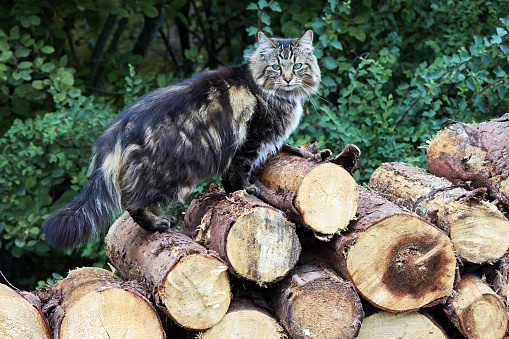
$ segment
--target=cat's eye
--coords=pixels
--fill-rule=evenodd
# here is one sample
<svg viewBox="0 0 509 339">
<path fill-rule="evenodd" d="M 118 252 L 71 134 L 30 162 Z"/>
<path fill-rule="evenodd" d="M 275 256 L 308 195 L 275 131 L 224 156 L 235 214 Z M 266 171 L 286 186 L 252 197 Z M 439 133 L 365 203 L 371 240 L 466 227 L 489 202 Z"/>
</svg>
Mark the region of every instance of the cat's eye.
<svg viewBox="0 0 509 339">
<path fill-rule="evenodd" d="M 293 65 L 293 68 L 295 69 L 299 69 L 303 66 L 302 65 L 301 63 L 297 63 Z"/>
<path fill-rule="evenodd" d="M 281 70 L 281 66 L 277 65 L 272 65 L 272 67 L 273 69 L 278 71 Z"/>
</svg>

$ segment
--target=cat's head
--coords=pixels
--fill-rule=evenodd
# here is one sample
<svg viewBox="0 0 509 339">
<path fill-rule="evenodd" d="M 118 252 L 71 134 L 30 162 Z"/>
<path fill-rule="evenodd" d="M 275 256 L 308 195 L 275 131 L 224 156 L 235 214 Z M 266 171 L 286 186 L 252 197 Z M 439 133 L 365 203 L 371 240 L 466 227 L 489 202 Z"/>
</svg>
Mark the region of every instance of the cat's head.
<svg viewBox="0 0 509 339">
<path fill-rule="evenodd" d="M 312 45 L 313 35 L 312 31 L 307 31 L 301 38 L 289 39 L 269 38 L 261 32 L 258 33 L 259 48 L 247 57 L 252 75 L 255 81 L 265 93 L 282 97 L 300 99 L 317 91 L 321 77 L 320 70 L 316 58 L 313 53 L 313 47 Z"/>
</svg>

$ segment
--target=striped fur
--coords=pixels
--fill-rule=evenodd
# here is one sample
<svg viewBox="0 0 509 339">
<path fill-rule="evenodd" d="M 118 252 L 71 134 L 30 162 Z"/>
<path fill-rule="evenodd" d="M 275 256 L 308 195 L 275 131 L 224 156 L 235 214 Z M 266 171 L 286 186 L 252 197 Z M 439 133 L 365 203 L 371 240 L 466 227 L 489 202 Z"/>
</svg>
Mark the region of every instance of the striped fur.
<svg viewBox="0 0 509 339">
<path fill-rule="evenodd" d="M 243 189 L 256 194 L 258 189 L 249 182 L 250 172 L 271 153 L 275 152 L 296 127 L 301 117 L 303 99 L 317 90 L 320 79 L 320 72 L 312 50 L 312 32 L 308 31 L 299 39 L 270 39 L 259 32 L 260 47 L 247 57 L 244 64 L 202 73 L 177 85 L 159 89 L 145 95 L 122 111 L 116 119 L 97 139 L 91 167 L 91 179 L 75 200 L 49 217 L 44 224 L 47 239 L 52 246 L 59 249 L 73 247 L 88 240 L 92 235 L 108 229 L 112 215 L 125 208 L 140 226 L 150 231 L 165 230 L 172 221 L 156 211 L 176 200 L 182 200 L 192 191 L 199 180 L 221 173 L 226 191 Z"/>
</svg>

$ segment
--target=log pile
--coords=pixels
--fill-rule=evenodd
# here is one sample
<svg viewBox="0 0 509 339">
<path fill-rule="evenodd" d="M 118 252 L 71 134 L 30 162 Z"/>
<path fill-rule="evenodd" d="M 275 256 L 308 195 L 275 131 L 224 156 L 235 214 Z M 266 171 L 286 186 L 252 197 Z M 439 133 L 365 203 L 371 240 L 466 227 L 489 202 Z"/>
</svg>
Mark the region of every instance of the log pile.
<svg viewBox="0 0 509 339">
<path fill-rule="evenodd" d="M 282 152 L 266 161 L 252 176 L 260 191 L 258 198 L 241 191 L 228 194 L 215 185 L 192 201 L 180 223 L 180 228 L 150 234 L 137 226 L 126 212 L 117 219 L 106 237 L 106 252 L 122 279 L 116 277 L 110 272 L 85 269 L 70 272 L 68 277 L 37 293 L 41 300 L 21 303 L 36 316 L 42 312 L 48 320 L 32 320 L 47 334 L 50 327 L 54 338 L 67 337 L 64 333 L 80 333 L 73 336 L 101 337 L 104 328 L 109 337 L 151 337 L 212 338 L 503 338 L 508 335 L 509 259 L 509 226 L 506 189 L 509 165 L 509 115 L 483 124 L 459 124 L 447 127 L 428 143 L 428 167 L 432 173 L 405 163 L 384 163 L 374 171 L 367 186 L 357 185 L 350 174 L 361 152 L 355 145 L 348 145 L 339 156 L 332 158 L 329 150 L 318 151 L 314 145 L 307 148 L 285 146 Z M 490 149 L 490 133 L 496 133 L 494 148 Z M 85 319 L 86 325 L 76 325 L 77 319 Z M 143 330 L 153 330 L 152 334 L 137 334 Z"/>
</svg>

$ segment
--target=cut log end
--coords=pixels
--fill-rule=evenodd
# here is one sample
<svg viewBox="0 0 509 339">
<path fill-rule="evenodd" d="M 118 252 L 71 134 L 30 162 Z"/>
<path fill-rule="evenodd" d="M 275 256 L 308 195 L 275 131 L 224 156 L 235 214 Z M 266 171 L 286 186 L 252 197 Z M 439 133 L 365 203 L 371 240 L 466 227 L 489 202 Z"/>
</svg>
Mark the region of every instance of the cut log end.
<svg viewBox="0 0 509 339">
<path fill-rule="evenodd" d="M 483 209 L 476 208 L 462 214 L 452 223 L 450 236 L 457 249 L 458 255 L 470 262 L 479 264 L 486 263 L 491 263 L 502 257 L 509 247 L 509 222 L 502 214 L 497 211 L 492 212 L 489 208 Z"/>
<path fill-rule="evenodd" d="M 463 188 L 454 186 L 450 181 L 430 174 L 420 168 L 405 163 L 383 163 L 371 176 L 369 185 L 389 199 L 412 210 L 423 218 L 433 223 L 450 235 L 458 254 L 467 261 L 478 264 L 495 262 L 508 250 L 509 240 L 508 232 L 509 222 L 495 205 L 480 199 Z"/>
<path fill-rule="evenodd" d="M 282 278 L 295 266 L 300 254 L 301 246 L 295 231 L 294 225 L 290 222 L 279 212 L 269 208 L 259 207 L 239 217 L 228 233 L 226 244 L 226 252 L 228 260 L 237 274 L 242 277 L 262 284 L 274 282 Z"/>
<path fill-rule="evenodd" d="M 457 287 L 457 291 L 452 298 L 448 300 L 444 310 L 453 323 L 462 333 L 466 337 L 470 339 L 488 339 L 503 338 L 507 330 L 508 324 L 508 320 L 504 303 L 502 299 L 485 283 L 479 277 L 472 275 L 463 275 Z"/>
<path fill-rule="evenodd" d="M 250 303 L 236 301 L 232 306 L 228 312 L 218 324 L 203 333 L 200 337 L 202 339 L 226 339 L 249 338 L 280 339 L 286 339 L 287 336 L 284 330 L 275 318 L 260 307 L 255 306 Z"/>
<path fill-rule="evenodd" d="M 391 313 L 382 311 L 367 317 L 363 322 L 357 339 L 363 339 L 382 338 L 386 339 L 407 338 L 436 339 L 448 339 L 442 329 L 436 325 L 433 321 L 426 316 L 418 312 L 400 313 Z"/>
<path fill-rule="evenodd" d="M 358 297 L 350 285 L 338 279 L 317 279 L 317 280 L 302 286 L 300 290 L 290 294 L 287 298 L 292 299 L 288 317 L 294 323 L 289 326 L 300 331 L 296 337 L 299 338 L 354 338 L 358 332 L 363 318 L 363 313 L 360 302 Z"/>
<path fill-rule="evenodd" d="M 402 311 L 415 310 L 432 302 L 437 299 L 450 295 L 454 285 L 456 261 L 452 244 L 445 234 L 418 218 L 404 215 L 396 215 L 380 222 L 361 234 L 354 242 L 348 245 L 345 253 L 347 269 L 352 281 L 361 295 L 379 308 L 392 311 Z"/>
<path fill-rule="evenodd" d="M 134 289 L 124 287 L 120 279 L 111 272 L 102 269 L 86 267 L 71 271 L 66 278 L 57 282 L 51 289 L 65 312 L 61 321 L 55 319 L 52 325 L 57 331 L 55 337 L 64 338 L 164 338 L 164 334 L 160 320 L 155 310 L 147 299 Z"/>
<path fill-rule="evenodd" d="M 49 327 L 42 313 L 14 291 L 5 285 L 0 284 L 0 338 L 24 339 L 25 338 L 43 338 L 48 339 L 51 337 Z"/>
<path fill-rule="evenodd" d="M 460 318 L 461 327 L 468 338 L 502 338 L 507 328 L 507 318 L 505 308 L 503 302 L 495 295 L 489 293 L 478 298 L 467 307 L 461 311 Z"/>
<path fill-rule="evenodd" d="M 314 225 L 313 230 L 319 233 L 326 234 L 333 234 L 345 229 L 354 217 L 357 209 L 358 195 L 358 190 L 357 185 L 349 173 L 341 167 L 333 164 L 328 163 L 316 167 L 307 174 L 302 181 L 297 192 L 297 206 L 300 211 L 305 223 L 309 225 Z"/>
<path fill-rule="evenodd" d="M 209 328 L 221 320 L 228 308 L 230 303 L 230 288 L 226 265 L 216 258 L 202 255 L 203 254 L 191 254 L 182 258 L 168 274 L 162 283 L 159 288 L 159 297 L 164 300 L 167 311 L 177 323 L 186 328 L 191 328 L 197 330 L 201 330 Z"/>
<path fill-rule="evenodd" d="M 66 338 L 164 338 L 159 320 L 156 313 L 147 302 L 134 295 L 127 291 L 115 289 L 106 289 L 99 293 L 90 293 L 84 296 L 67 310 L 60 326 L 60 337 Z"/>
</svg>

